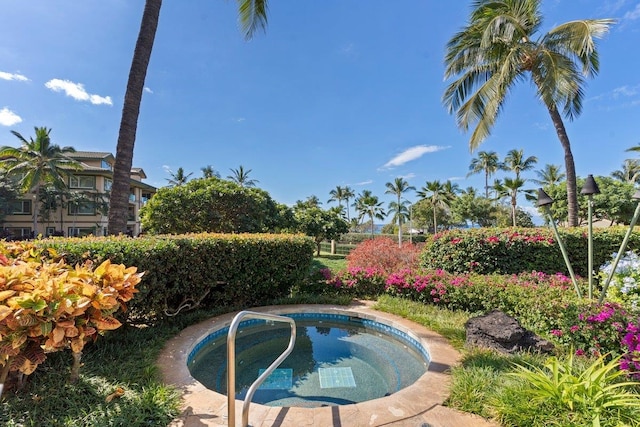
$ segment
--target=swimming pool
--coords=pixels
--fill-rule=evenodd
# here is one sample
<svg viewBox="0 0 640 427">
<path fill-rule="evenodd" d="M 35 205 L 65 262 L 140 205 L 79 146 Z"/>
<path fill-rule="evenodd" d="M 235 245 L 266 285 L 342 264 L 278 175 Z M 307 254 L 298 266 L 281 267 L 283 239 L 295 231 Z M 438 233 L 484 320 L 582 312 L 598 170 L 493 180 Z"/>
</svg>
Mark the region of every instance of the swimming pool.
<svg viewBox="0 0 640 427">
<path fill-rule="evenodd" d="M 461 355 L 442 336 L 410 320 L 372 309 L 373 302 L 355 301 L 348 306 L 310 304 L 255 307 L 250 310 L 267 314 L 282 315 L 290 313 L 307 313 L 316 312 L 354 316 L 388 325 L 416 339 L 428 351 L 430 358 L 428 370 L 413 384 L 389 396 L 354 404 L 313 407 L 279 407 L 252 403 L 249 412 L 249 425 L 264 427 L 320 427 L 333 426 L 352 427 L 394 425 L 401 423 L 412 426 L 452 424 L 485 427 L 489 425 L 481 420 L 448 408 L 442 405 L 448 397 L 451 378 L 448 371 L 460 362 Z M 207 388 L 192 376 L 188 368 L 189 355 L 210 335 L 230 325 L 238 312 L 231 312 L 204 320 L 186 328 L 166 343 L 157 361 L 163 380 L 181 394 L 180 414 L 171 426 L 196 425 L 206 426 L 227 425 L 228 399 L 226 395 Z M 237 415 L 242 412 L 242 401 L 235 399 Z"/>
<path fill-rule="evenodd" d="M 391 395 L 412 384 L 427 371 L 430 355 L 417 339 L 406 332 L 380 322 L 351 315 L 330 313 L 290 313 L 285 315 L 296 320 L 297 338 L 293 352 L 271 376 L 262 384 L 253 397 L 253 402 L 270 406 L 301 407 L 314 407 L 352 404 Z M 242 322 L 236 338 L 236 398 L 242 400 L 251 384 L 287 346 L 289 338 L 289 325 L 253 319 Z M 226 394 L 226 346 L 228 326 L 211 332 L 194 346 L 187 359 L 187 365 L 192 376 L 206 387 L 219 393 Z"/>
</svg>

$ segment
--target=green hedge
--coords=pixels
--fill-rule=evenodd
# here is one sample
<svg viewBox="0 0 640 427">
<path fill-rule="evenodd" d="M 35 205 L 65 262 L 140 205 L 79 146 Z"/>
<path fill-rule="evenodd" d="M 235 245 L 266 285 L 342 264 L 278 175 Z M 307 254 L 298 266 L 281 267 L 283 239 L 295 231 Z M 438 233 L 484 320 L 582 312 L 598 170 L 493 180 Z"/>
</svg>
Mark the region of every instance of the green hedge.
<svg viewBox="0 0 640 427">
<path fill-rule="evenodd" d="M 224 305 L 242 307 L 261 305 L 275 298 L 281 298 L 289 295 L 293 287 L 305 279 L 313 258 L 314 244 L 311 239 L 300 235 L 252 234 L 195 234 L 174 236 L 151 236 L 132 239 L 125 237 L 89 238 L 55 238 L 36 241 L 37 245 L 55 249 L 59 254 L 63 254 L 69 263 L 74 264 L 89 259 L 99 262 L 108 258 L 114 262 L 136 267 L 146 273 L 138 287 L 140 291 L 128 305 L 131 316 L 162 317 L 168 313 L 173 314 L 181 306 L 186 309 L 200 302 L 200 308 Z"/>
<path fill-rule="evenodd" d="M 442 269 L 452 273 L 476 272 L 480 274 L 500 273 L 505 274 L 515 274 L 534 270 L 551 274 L 558 272 L 568 274 L 567 268 L 552 230 L 548 228 L 481 228 L 477 229 L 452 230 L 437 234 L 427 241 L 421 256 L 421 266 L 428 269 Z M 560 228 L 559 234 L 566 247 L 572 267 L 576 275 L 584 277 L 588 276 L 588 237 L 586 228 Z M 627 231 L 627 227 L 594 228 L 593 237 L 593 265 L 596 273 L 600 266 L 611 259 L 613 253 L 617 252 Z M 630 236 L 626 250 L 638 250 L 640 246 L 640 233 L 634 232 Z"/>
</svg>

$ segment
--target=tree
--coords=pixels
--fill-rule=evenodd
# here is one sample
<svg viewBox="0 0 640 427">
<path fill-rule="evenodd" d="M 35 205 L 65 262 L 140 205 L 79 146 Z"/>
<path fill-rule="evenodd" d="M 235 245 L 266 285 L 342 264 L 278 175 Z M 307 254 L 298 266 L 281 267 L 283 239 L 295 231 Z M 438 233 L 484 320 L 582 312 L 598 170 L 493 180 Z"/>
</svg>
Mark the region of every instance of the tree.
<svg viewBox="0 0 640 427">
<path fill-rule="evenodd" d="M 322 203 L 318 197 L 314 195 L 312 195 L 307 197 L 306 201 L 297 200 L 294 209 L 298 207 L 319 207 Z"/>
<path fill-rule="evenodd" d="M 68 146 L 62 147 L 51 143 L 50 134 L 51 130 L 44 127 L 35 127 L 35 139 L 31 138 L 27 141 L 19 132 L 11 131 L 21 142 L 21 147 L 17 148 L 8 146 L 0 147 L 0 156 L 7 174 L 11 175 L 20 176 L 19 187 L 23 193 L 33 193 L 33 233 L 37 235 L 37 227 L 39 210 L 38 206 L 40 189 L 41 185 L 51 184 L 59 188 L 66 188 L 65 178 L 70 172 L 79 168 L 79 163 L 66 155 L 75 152 L 75 148 Z"/>
<path fill-rule="evenodd" d="M 229 169 L 232 171 L 232 175 L 226 177 L 228 179 L 236 183 L 242 187 L 255 187 L 259 181 L 254 179 L 250 179 L 249 175 L 252 170 L 251 169 L 245 170 L 241 164 L 238 169 Z"/>
<path fill-rule="evenodd" d="M 402 245 L 402 225 L 405 219 L 408 219 L 409 213 L 407 206 L 406 207 L 407 201 L 402 201 L 402 196 L 407 192 L 415 189 L 415 187 L 410 185 L 403 177 L 398 177 L 392 182 L 388 182 L 385 184 L 387 189 L 384 194 L 391 194 L 396 196 L 396 201 L 389 204 L 390 211 L 394 213 L 394 221 L 397 221 L 398 225 L 398 244 L 400 248 Z"/>
<path fill-rule="evenodd" d="M 171 179 L 166 179 L 171 187 L 175 186 L 179 186 L 184 184 L 188 181 L 189 177 L 193 175 L 192 172 L 185 175 L 184 169 L 180 166 L 175 173 L 170 170 Z"/>
<path fill-rule="evenodd" d="M 156 194 L 141 208 L 141 220 L 143 228 L 148 234 L 181 234 L 194 232 L 251 233 L 268 232 L 287 227 L 281 223 L 279 214 L 280 209 L 265 190 L 254 188 L 244 188 L 230 181 L 213 178 L 192 180 L 181 186 L 160 188 Z"/>
<path fill-rule="evenodd" d="M 496 172 L 503 167 L 499 161 L 498 154 L 493 151 L 488 152 L 486 151 L 480 151 L 477 158 L 472 159 L 467 177 L 473 174 L 484 172 L 485 176 L 485 197 L 489 199 L 489 178 Z"/>
<path fill-rule="evenodd" d="M 561 166 L 550 164 L 546 164 L 544 169 L 535 172 L 539 179 L 532 179 L 533 182 L 542 186 L 543 187 L 556 185 L 561 183 L 565 179 L 566 175 L 562 171 Z"/>
<path fill-rule="evenodd" d="M 475 126 L 469 141 L 470 149 L 475 150 L 489 135 L 494 124 L 502 110 L 508 94 L 516 83 L 529 78 L 537 91 L 537 96 L 547 109 L 563 148 L 567 178 L 568 210 L 568 222 L 571 227 L 578 224 L 578 207 L 575 165 L 570 142 L 562 117 L 572 120 L 581 114 L 585 79 L 598 73 L 599 65 L 595 39 L 603 36 L 614 22 L 610 19 L 572 21 L 559 25 L 537 39 L 536 35 L 541 25 L 540 0 L 475 0 L 468 25 L 451 38 L 447 45 L 445 78 L 454 80 L 445 90 L 443 101 L 449 112 L 456 114 L 458 126 L 467 132 L 471 126 Z"/>
<path fill-rule="evenodd" d="M 220 174 L 210 165 L 201 168 L 201 171 L 204 179 L 213 177 L 220 178 Z"/>
<path fill-rule="evenodd" d="M 508 152 L 503 163 L 504 167 L 504 170 L 509 170 L 515 173 L 515 178 L 520 179 L 521 172 L 533 169 L 538 160 L 536 156 L 530 156 L 524 159 L 524 154 L 523 149 L 518 150 L 514 149 Z"/>
<path fill-rule="evenodd" d="M 352 188 L 346 185 L 343 189 L 343 197 L 346 203 L 345 203 L 347 215 L 347 221 L 351 223 L 350 216 L 350 207 L 349 200 L 354 197 L 355 197 L 355 194 Z"/>
<path fill-rule="evenodd" d="M 382 209 L 383 202 L 379 201 L 378 197 L 373 195 L 370 190 L 363 190 L 354 201 L 354 203 L 356 210 L 359 214 L 360 219 L 368 215 L 371 222 L 371 235 L 373 238 L 374 232 L 374 219 L 384 220 L 386 214 L 383 208 Z"/>
<path fill-rule="evenodd" d="M 0 170 L 0 224 L 2 224 L 5 216 L 11 214 L 13 211 L 13 206 L 16 201 L 18 201 L 19 193 L 18 195 L 18 190 L 8 175 Z M 0 238 L 2 238 L 2 233 L 0 229 Z"/>
<path fill-rule="evenodd" d="M 508 178 L 508 177 L 504 179 L 504 182 L 497 182 L 495 186 L 497 194 L 501 197 L 504 196 L 510 198 L 511 211 L 512 225 L 514 228 L 517 224 L 517 198 L 518 194 L 521 190 L 525 183 L 525 180 L 518 178 Z"/>
<path fill-rule="evenodd" d="M 124 234 L 126 230 L 129 190 L 129 182 L 136 136 L 138 118 L 145 80 L 157 29 L 162 0 L 146 0 L 143 14 L 127 83 L 117 144 L 109 211 L 108 230 L 110 234 Z M 267 0 L 237 0 L 241 29 L 246 39 L 250 39 L 258 28 L 266 29 L 267 20 Z"/>
<path fill-rule="evenodd" d="M 622 182 L 632 183 L 633 184 L 637 183 L 640 176 L 640 160 L 636 159 L 626 159 L 623 163 L 621 169 L 613 172 L 611 174 L 612 177 Z"/>
<path fill-rule="evenodd" d="M 320 256 L 321 241 L 338 239 L 343 234 L 347 233 L 349 229 L 348 223 L 344 220 L 340 209 L 335 207 L 328 210 L 324 210 L 315 206 L 308 206 L 300 205 L 294 209 L 294 215 L 298 224 L 297 229 L 301 232 L 309 236 L 313 237 L 317 248 L 317 255 Z"/>
<path fill-rule="evenodd" d="M 448 208 L 451 201 L 455 198 L 455 194 L 448 192 L 446 186 L 438 180 L 427 181 L 425 186 L 422 187 L 416 194 L 423 199 L 428 199 L 432 207 L 433 212 L 434 234 L 437 232 L 437 208 Z M 449 182 L 449 188 L 453 187 Z"/>
<path fill-rule="evenodd" d="M 348 198 L 345 196 L 347 187 L 336 186 L 334 190 L 333 188 L 329 193 L 331 197 L 328 199 L 327 203 L 332 203 L 330 202 L 336 201 L 341 212 L 343 209 L 342 200 L 346 200 L 348 205 Z M 347 221 L 349 221 L 348 208 L 347 205 Z"/>
</svg>

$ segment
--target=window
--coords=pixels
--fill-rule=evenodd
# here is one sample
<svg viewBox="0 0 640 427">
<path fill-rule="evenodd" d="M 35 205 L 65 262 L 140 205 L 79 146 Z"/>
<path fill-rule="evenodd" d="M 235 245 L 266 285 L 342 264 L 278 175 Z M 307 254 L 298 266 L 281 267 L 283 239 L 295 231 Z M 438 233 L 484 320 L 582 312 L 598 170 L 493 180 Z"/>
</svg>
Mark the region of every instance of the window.
<svg viewBox="0 0 640 427">
<path fill-rule="evenodd" d="M 112 168 L 111 164 L 104 160 L 101 160 L 101 168 L 111 170 Z"/>
<path fill-rule="evenodd" d="M 96 232 L 94 227 L 88 227 L 84 228 L 78 227 L 69 227 L 68 230 L 68 236 L 73 237 L 80 237 L 85 236 L 92 235 Z"/>
<path fill-rule="evenodd" d="M 95 188 L 95 176 L 79 176 L 72 175 L 70 178 L 70 185 L 69 183 L 70 188 L 93 189 Z"/>
<path fill-rule="evenodd" d="M 32 212 L 32 201 L 30 200 L 20 200 L 18 201 L 13 203 L 13 205 L 12 214 L 17 215 L 30 215 Z"/>
<path fill-rule="evenodd" d="M 77 204 L 69 204 L 68 211 L 68 215 L 96 215 L 96 206 L 94 202 L 82 202 Z"/>
<path fill-rule="evenodd" d="M 32 233 L 30 228 L 25 228 L 11 227 L 7 229 L 12 237 L 15 238 L 30 238 Z"/>
<path fill-rule="evenodd" d="M 105 178 L 104 181 L 104 191 L 107 192 L 111 191 L 113 181 L 111 179 Z"/>
</svg>

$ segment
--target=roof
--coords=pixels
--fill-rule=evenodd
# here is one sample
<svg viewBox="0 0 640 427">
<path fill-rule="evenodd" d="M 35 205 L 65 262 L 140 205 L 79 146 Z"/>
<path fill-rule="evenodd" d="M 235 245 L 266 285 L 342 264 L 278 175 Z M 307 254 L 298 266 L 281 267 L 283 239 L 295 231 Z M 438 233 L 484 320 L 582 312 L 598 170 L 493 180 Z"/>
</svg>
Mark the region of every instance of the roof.
<svg viewBox="0 0 640 427">
<path fill-rule="evenodd" d="M 110 153 L 106 152 L 79 151 L 78 151 L 76 151 L 71 153 L 67 153 L 67 156 L 76 159 L 107 159 L 114 160 L 114 156 Z"/>
</svg>

